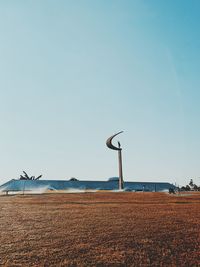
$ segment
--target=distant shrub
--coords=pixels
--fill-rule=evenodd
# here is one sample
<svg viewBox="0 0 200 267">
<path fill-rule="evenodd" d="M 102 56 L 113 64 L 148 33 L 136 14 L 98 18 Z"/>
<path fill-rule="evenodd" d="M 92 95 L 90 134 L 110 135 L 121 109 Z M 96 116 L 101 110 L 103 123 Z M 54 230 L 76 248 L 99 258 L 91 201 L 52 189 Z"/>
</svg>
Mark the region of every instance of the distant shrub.
<svg viewBox="0 0 200 267">
<path fill-rule="evenodd" d="M 189 185 L 186 185 L 185 190 L 186 191 L 190 191 L 191 189 Z"/>
<path fill-rule="evenodd" d="M 74 177 L 73 177 L 68 180 L 70 181 L 78 181 L 78 179 Z"/>
<path fill-rule="evenodd" d="M 107 180 L 109 181 L 119 181 L 119 177 L 112 177 Z"/>
</svg>

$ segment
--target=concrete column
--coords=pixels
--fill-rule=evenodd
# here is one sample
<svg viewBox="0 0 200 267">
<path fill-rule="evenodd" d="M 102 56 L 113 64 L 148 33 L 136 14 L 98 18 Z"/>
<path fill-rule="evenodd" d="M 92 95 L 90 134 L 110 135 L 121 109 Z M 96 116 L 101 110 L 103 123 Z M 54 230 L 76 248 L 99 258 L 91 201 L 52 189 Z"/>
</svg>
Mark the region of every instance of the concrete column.
<svg viewBox="0 0 200 267">
<path fill-rule="evenodd" d="M 124 188 L 123 176 L 122 165 L 122 150 L 120 150 L 122 149 L 118 150 L 118 154 L 119 168 L 119 190 L 125 189 Z"/>
</svg>

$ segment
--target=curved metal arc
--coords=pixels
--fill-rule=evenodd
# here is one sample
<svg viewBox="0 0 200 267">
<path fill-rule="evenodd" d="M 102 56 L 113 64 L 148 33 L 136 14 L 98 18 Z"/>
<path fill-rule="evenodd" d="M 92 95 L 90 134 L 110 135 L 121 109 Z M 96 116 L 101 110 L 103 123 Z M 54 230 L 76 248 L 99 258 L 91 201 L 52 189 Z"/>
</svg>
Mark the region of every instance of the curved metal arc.
<svg viewBox="0 0 200 267">
<path fill-rule="evenodd" d="M 114 146 L 112 143 L 112 139 L 116 136 L 124 132 L 122 131 L 121 131 L 117 133 L 108 138 L 106 142 L 107 147 L 114 150 L 118 150 L 118 151 L 123 149 L 120 147 L 120 143 L 118 141 L 119 147 Z"/>
</svg>

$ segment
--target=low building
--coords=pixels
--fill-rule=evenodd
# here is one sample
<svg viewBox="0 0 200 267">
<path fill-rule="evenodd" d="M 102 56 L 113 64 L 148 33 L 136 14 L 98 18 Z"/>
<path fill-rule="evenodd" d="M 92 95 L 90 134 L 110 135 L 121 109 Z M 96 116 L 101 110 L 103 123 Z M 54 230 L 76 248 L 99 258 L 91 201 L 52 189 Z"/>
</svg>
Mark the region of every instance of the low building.
<svg viewBox="0 0 200 267">
<path fill-rule="evenodd" d="M 65 180 L 19 180 L 13 179 L 4 184 L 0 186 L 0 191 L 3 192 L 33 191 L 42 190 L 44 191 L 53 190 L 89 190 L 118 190 L 118 178 L 109 178 L 107 181 L 80 181 L 75 179 Z M 176 188 L 174 185 L 167 182 L 132 182 L 124 181 L 124 191 L 144 191 L 155 192 L 166 191 L 172 188 Z"/>
</svg>

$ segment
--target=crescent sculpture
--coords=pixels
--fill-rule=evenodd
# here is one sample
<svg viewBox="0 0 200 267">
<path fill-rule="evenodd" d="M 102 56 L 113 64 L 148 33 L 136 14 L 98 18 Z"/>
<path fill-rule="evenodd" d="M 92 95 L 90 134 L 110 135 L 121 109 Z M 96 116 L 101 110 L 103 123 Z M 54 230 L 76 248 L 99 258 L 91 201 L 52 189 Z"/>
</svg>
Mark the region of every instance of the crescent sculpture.
<svg viewBox="0 0 200 267">
<path fill-rule="evenodd" d="M 123 150 L 121 148 L 120 142 L 118 142 L 118 147 L 114 146 L 112 143 L 113 138 L 118 135 L 124 132 L 122 131 L 121 131 L 117 133 L 108 138 L 106 142 L 107 147 L 111 149 L 119 151 L 119 150 Z"/>
<path fill-rule="evenodd" d="M 118 155 L 119 169 L 119 190 L 122 190 L 124 187 L 123 177 L 122 166 L 122 150 L 120 142 L 118 140 L 118 147 L 114 146 L 112 143 L 113 138 L 118 135 L 124 132 L 122 131 L 121 131 L 117 133 L 108 138 L 106 142 L 107 147 L 113 150 L 117 150 L 118 151 Z"/>
</svg>

